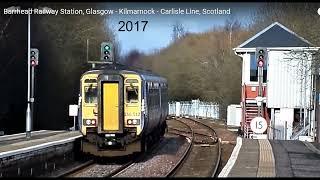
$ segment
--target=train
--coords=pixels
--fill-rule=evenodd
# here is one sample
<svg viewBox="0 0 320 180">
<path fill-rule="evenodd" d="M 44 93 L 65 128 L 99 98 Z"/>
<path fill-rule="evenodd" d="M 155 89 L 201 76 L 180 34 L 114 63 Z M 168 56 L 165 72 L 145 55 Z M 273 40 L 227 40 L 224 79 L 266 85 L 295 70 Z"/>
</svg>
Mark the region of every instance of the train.
<svg viewBox="0 0 320 180">
<path fill-rule="evenodd" d="M 167 129 L 166 119 L 168 115 L 168 84 L 166 78 L 149 71 L 139 69 L 129 68 L 123 65 L 114 65 L 116 66 L 105 67 L 89 70 L 82 74 L 80 81 L 79 106 L 78 126 L 83 136 L 81 143 L 81 152 L 95 156 L 106 157 L 123 156 L 138 153 L 146 152 L 150 146 L 164 136 Z"/>
</svg>

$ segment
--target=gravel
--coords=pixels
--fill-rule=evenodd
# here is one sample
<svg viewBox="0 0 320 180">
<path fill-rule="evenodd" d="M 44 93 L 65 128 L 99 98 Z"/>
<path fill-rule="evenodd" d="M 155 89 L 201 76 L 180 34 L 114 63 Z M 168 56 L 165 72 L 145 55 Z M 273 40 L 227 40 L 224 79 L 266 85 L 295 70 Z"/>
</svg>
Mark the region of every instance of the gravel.
<svg viewBox="0 0 320 180">
<path fill-rule="evenodd" d="M 115 177 L 163 177 L 172 169 L 182 156 L 186 150 L 189 144 L 186 138 L 180 136 L 170 135 L 165 135 L 164 139 L 159 146 L 161 148 L 155 150 L 146 156 L 141 162 L 135 163 L 128 168 L 120 174 Z"/>
<path fill-rule="evenodd" d="M 91 166 L 89 167 L 91 168 L 87 168 L 79 173 L 76 174 L 71 177 L 104 177 L 106 176 L 118 168 L 122 167 L 121 166 L 121 164 L 95 164 Z"/>
</svg>

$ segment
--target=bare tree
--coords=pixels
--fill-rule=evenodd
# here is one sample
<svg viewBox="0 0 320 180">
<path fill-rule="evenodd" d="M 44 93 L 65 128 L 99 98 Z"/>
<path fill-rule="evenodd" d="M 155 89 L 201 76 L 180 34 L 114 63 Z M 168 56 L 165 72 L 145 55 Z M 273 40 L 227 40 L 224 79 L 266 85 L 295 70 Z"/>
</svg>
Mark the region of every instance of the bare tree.
<svg viewBox="0 0 320 180">
<path fill-rule="evenodd" d="M 130 51 L 124 58 L 125 64 L 131 66 L 135 65 L 138 66 L 140 65 L 138 61 L 142 59 L 141 58 L 145 55 L 143 53 L 136 49 L 134 49 Z"/>
<path fill-rule="evenodd" d="M 229 32 L 229 49 L 231 54 L 232 52 L 232 33 L 235 31 L 240 30 L 241 26 L 241 21 L 240 23 L 237 19 L 233 18 L 230 18 L 225 21 L 224 30 L 227 32 Z"/>
<path fill-rule="evenodd" d="M 185 36 L 186 33 L 185 28 L 179 21 L 177 21 L 172 25 L 173 27 L 173 32 L 172 37 L 173 41 L 176 41 L 181 38 Z"/>
</svg>

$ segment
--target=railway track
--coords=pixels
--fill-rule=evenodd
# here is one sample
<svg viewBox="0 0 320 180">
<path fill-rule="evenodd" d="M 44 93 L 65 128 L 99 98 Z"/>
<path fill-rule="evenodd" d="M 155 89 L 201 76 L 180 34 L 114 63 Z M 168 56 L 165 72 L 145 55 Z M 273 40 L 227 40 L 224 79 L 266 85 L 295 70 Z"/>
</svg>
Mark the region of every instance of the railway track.
<svg viewBox="0 0 320 180">
<path fill-rule="evenodd" d="M 216 139 L 218 138 L 211 135 L 206 134 L 198 132 L 194 132 L 196 138 L 194 140 L 194 144 L 202 144 L 206 143 L 211 144 L 215 144 L 218 139 Z M 191 133 L 191 132 L 183 130 L 176 128 L 169 128 L 173 131 L 176 131 L 178 135 L 179 134 L 182 133 L 182 134 L 186 134 Z"/>
<path fill-rule="evenodd" d="M 77 172 L 87 168 L 94 164 L 94 160 L 90 160 L 86 161 L 70 169 L 65 170 L 61 172 L 58 172 L 57 175 L 51 176 L 54 178 L 58 178 L 71 176 L 73 174 Z"/>
<path fill-rule="evenodd" d="M 132 157 L 129 161 L 122 164 L 109 163 L 105 163 L 103 164 L 97 163 L 93 160 L 90 160 L 83 163 L 73 168 L 59 173 L 60 174 L 53 177 L 87 177 L 85 176 L 92 177 L 115 177 L 124 172 L 125 171 L 137 162 L 141 161 L 146 156 L 143 154 L 139 154 L 138 156 Z M 157 147 L 158 149 L 159 144 L 156 144 L 151 147 L 149 152 L 154 151 Z"/>
<path fill-rule="evenodd" d="M 183 124 L 189 128 L 190 137 L 186 136 L 188 135 L 183 135 L 178 133 L 170 132 L 170 133 L 184 136 L 188 138 L 190 138 L 190 142 L 188 147 L 187 148 L 185 152 L 178 162 L 166 175 L 166 177 L 170 177 L 174 176 L 179 169 L 179 168 L 183 167 L 181 166 L 189 155 L 192 149 L 193 144 L 194 140 L 194 132 L 192 128 L 186 124 L 179 120 L 175 119 L 174 120 Z"/>
<path fill-rule="evenodd" d="M 122 164 L 109 163 L 103 164 L 98 163 L 93 160 L 90 160 L 79 165 L 73 168 L 59 173 L 60 174 L 53 177 L 87 177 L 85 176 L 92 177 L 112 177 L 128 167 L 132 164 L 138 159 L 136 158 L 133 159 L 128 161 Z"/>
<path fill-rule="evenodd" d="M 199 150 L 198 146 L 212 147 L 216 153 L 215 160 L 215 165 L 211 169 L 209 173 L 211 177 L 215 177 L 220 163 L 221 155 L 221 145 L 216 133 L 214 129 L 207 125 L 195 119 L 190 119 L 185 118 L 181 119 L 171 119 L 187 126 L 189 130 L 176 128 L 169 128 L 170 133 L 188 137 L 191 141 L 188 148 L 180 160 L 172 170 L 168 173 L 166 177 L 179 176 L 182 174 L 187 174 L 188 169 L 190 169 L 190 164 L 193 164 L 190 154 L 196 154 Z M 191 176 L 194 176 L 191 171 Z M 202 176 L 206 176 L 203 173 Z M 192 167 L 195 168 L 197 167 Z M 179 174 L 180 171 L 180 175 Z"/>
<path fill-rule="evenodd" d="M 147 172 L 150 171 L 145 168 L 148 167 L 155 170 L 159 167 L 167 167 L 157 173 L 153 174 L 157 177 L 179 177 L 183 174 L 187 174 L 190 167 L 191 164 L 196 164 L 196 161 L 192 162 L 193 156 L 196 154 L 201 155 L 203 151 L 211 150 L 211 154 L 204 156 L 209 156 L 213 154 L 217 154 L 215 161 L 214 167 L 208 165 L 204 168 L 209 169 L 206 173 L 202 173 L 199 177 L 206 177 L 210 176 L 213 177 L 216 175 L 219 163 L 220 162 L 221 150 L 220 142 L 214 130 L 210 127 L 197 120 L 188 119 L 182 118 L 184 119 L 172 119 L 168 121 L 173 121 L 179 125 L 172 128 L 169 127 L 168 135 L 169 135 L 163 143 L 159 142 L 152 146 L 146 154 L 141 154 L 135 158 L 124 163 L 103 164 L 99 164 L 94 161 L 90 161 L 86 162 L 60 174 L 58 177 L 131 177 L 140 176 L 144 177 L 143 170 Z M 155 161 L 152 162 L 152 159 L 157 159 L 159 160 L 164 157 L 164 159 L 169 158 L 167 155 L 177 151 L 168 150 L 172 147 L 172 143 L 167 144 L 168 142 L 172 142 L 172 139 L 177 139 L 173 137 L 179 137 L 187 140 L 185 143 L 184 148 L 180 150 L 179 156 L 172 156 L 171 164 L 158 164 L 158 167 L 150 167 L 155 165 Z M 160 149 L 165 147 L 168 148 L 164 153 L 158 153 L 158 155 L 151 155 L 161 151 Z M 197 167 L 199 172 L 204 167 Z M 209 158 L 205 157 L 204 158 L 207 162 Z M 166 160 L 162 160 L 162 162 L 166 162 Z M 191 177 L 198 176 L 197 174 Z"/>
<path fill-rule="evenodd" d="M 202 125 L 206 127 L 210 130 L 215 134 L 215 141 L 217 144 L 217 148 L 218 154 L 216 160 L 216 164 L 213 169 L 211 177 L 216 177 L 218 175 L 217 171 L 220 164 L 221 158 L 221 140 L 219 139 L 217 134 L 215 130 L 208 125 L 204 123 L 194 119 L 192 120 L 194 121 L 201 124 Z"/>
</svg>

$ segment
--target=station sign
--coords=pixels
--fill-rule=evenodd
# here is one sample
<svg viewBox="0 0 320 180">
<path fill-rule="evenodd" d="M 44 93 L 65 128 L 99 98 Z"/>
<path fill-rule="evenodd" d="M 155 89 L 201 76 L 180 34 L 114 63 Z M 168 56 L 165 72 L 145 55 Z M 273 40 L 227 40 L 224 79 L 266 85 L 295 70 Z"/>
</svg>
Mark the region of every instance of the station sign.
<svg viewBox="0 0 320 180">
<path fill-rule="evenodd" d="M 78 105 L 69 105 L 69 116 L 78 116 Z"/>
</svg>

